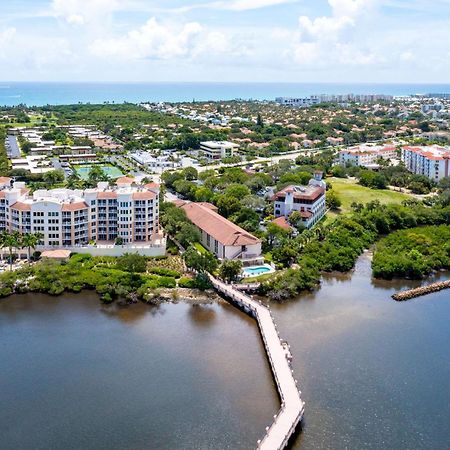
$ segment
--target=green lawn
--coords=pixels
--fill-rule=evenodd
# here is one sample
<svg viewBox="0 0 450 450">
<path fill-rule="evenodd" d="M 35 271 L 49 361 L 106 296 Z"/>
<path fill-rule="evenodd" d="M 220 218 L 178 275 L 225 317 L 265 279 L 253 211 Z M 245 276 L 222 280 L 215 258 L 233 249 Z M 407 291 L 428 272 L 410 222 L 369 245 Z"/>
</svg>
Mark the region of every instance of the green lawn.
<svg viewBox="0 0 450 450">
<path fill-rule="evenodd" d="M 407 194 L 389 190 L 382 190 L 367 188 L 356 183 L 356 180 L 337 178 L 332 177 L 325 180 L 333 185 L 333 191 L 336 192 L 342 203 L 341 212 L 347 212 L 351 210 L 350 205 L 354 202 L 365 204 L 373 200 L 378 200 L 382 203 L 395 203 L 400 204 L 403 200 L 412 198 Z M 331 217 L 334 213 L 330 213 Z"/>
<path fill-rule="evenodd" d="M 194 246 L 200 254 L 205 254 L 209 251 L 201 244 L 202 243 L 196 242 L 193 244 Z"/>
</svg>

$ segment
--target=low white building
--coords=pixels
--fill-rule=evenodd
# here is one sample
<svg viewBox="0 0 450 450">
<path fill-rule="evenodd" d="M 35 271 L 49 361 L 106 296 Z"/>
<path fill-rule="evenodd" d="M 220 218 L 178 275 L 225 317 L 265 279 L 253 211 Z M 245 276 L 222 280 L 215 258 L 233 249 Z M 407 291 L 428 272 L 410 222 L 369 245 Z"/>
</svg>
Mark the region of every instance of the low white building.
<svg viewBox="0 0 450 450">
<path fill-rule="evenodd" d="M 226 260 L 233 259 L 240 260 L 246 265 L 262 264 L 265 260 L 262 256 L 261 240 L 241 228 L 217 213 L 217 208 L 213 205 L 209 203 L 205 203 L 185 202 L 181 201 L 176 204 L 185 211 L 188 218 L 199 230 L 201 234 L 201 244 L 221 260 Z"/>
<path fill-rule="evenodd" d="M 15 158 L 11 159 L 12 169 L 20 169 L 28 171 L 33 174 L 40 174 L 51 171 L 55 170 L 53 166 L 51 161 L 44 155 L 28 155 L 23 158 Z"/>
<path fill-rule="evenodd" d="M 300 186 L 290 185 L 275 194 L 272 198 L 274 205 L 274 214 L 275 218 L 282 217 L 288 218 L 293 211 L 298 211 L 301 215 L 303 224 L 306 228 L 310 228 L 316 224 L 324 215 L 326 211 L 326 185 L 322 178 L 322 172 L 315 172 L 313 180 L 312 178 L 307 186 Z"/>
<path fill-rule="evenodd" d="M 406 146 L 401 149 L 401 158 L 408 170 L 413 173 L 426 176 L 431 179 L 437 182 L 443 178 L 450 176 L 450 147 L 443 147 L 436 145 L 430 146 L 420 146 L 416 147 Z"/>
<path fill-rule="evenodd" d="M 170 155 L 164 155 L 156 156 L 146 151 L 137 151 L 128 154 L 128 157 L 135 161 L 146 169 L 155 172 L 162 172 L 166 170 L 174 169 L 178 166 L 175 162 L 170 159 Z"/>
<path fill-rule="evenodd" d="M 352 165 L 357 166 L 367 166 L 375 164 L 380 158 L 388 160 L 398 159 L 397 150 L 394 145 L 375 146 L 365 145 L 364 144 L 359 146 L 341 150 L 339 153 L 339 165 L 346 166 Z"/>
<path fill-rule="evenodd" d="M 234 152 L 239 148 L 239 145 L 228 141 L 206 141 L 200 143 L 200 149 L 209 160 L 219 160 L 228 157 L 234 156 Z"/>
</svg>

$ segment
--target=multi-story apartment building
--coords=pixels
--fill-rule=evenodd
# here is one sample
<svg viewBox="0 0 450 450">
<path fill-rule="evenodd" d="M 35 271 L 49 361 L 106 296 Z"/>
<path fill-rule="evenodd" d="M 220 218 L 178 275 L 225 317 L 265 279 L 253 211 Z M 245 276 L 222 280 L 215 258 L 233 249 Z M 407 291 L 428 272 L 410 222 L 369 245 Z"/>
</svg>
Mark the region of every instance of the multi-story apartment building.
<svg viewBox="0 0 450 450">
<path fill-rule="evenodd" d="M 322 178 L 322 172 L 315 172 L 314 178 L 310 180 L 308 186 L 298 186 L 290 185 L 275 194 L 272 198 L 274 205 L 274 213 L 275 217 L 288 217 L 294 211 L 300 212 L 304 226 L 309 229 L 316 224 L 324 215 L 326 210 L 326 185 Z"/>
<path fill-rule="evenodd" d="M 50 190 L 38 190 L 30 194 L 24 183 L 16 182 L 12 184 L 10 178 L 2 177 L 0 181 L 0 231 L 18 231 L 22 233 L 42 233 L 43 237 L 42 243 L 43 247 L 70 247 L 86 245 L 92 241 L 99 243 L 113 242 L 120 237 L 125 245 L 135 243 L 150 243 L 159 232 L 159 185 L 152 183 L 143 186 L 135 184 L 133 179 L 125 177 L 119 178 L 113 187 L 106 182 L 98 183 L 97 188 L 82 190 L 56 189 Z"/>
<path fill-rule="evenodd" d="M 330 102 L 337 103 L 345 103 L 349 102 L 364 103 L 371 103 L 379 101 L 392 101 L 394 97 L 390 95 L 378 94 L 321 94 L 319 95 L 312 95 L 308 97 L 300 97 L 296 98 L 290 97 L 277 97 L 274 101 L 280 104 L 297 107 L 308 107 L 322 103 Z"/>
<path fill-rule="evenodd" d="M 228 141 L 206 141 L 200 143 L 200 149 L 209 160 L 219 160 L 223 158 L 233 156 L 235 150 L 239 148 L 239 145 L 233 143 Z"/>
<path fill-rule="evenodd" d="M 191 222 L 197 227 L 201 234 L 201 243 L 221 260 L 226 260 L 230 259 L 239 260 L 245 265 L 253 265 L 265 263 L 261 253 L 261 240 L 254 236 L 219 214 L 216 207 L 210 203 L 200 202 L 177 201 L 176 204 L 185 211 L 186 215 Z"/>
<path fill-rule="evenodd" d="M 343 166 L 353 165 L 356 166 L 367 166 L 376 164 L 379 158 L 385 159 L 385 160 L 398 158 L 397 154 L 397 150 L 395 146 L 391 145 L 378 146 L 360 145 L 360 146 L 344 149 L 339 152 L 339 163 Z"/>
<path fill-rule="evenodd" d="M 450 147 L 443 147 L 436 145 L 426 146 L 416 147 L 406 146 L 401 149 L 401 158 L 408 170 L 416 174 L 423 175 L 437 182 L 441 179 L 450 175 Z"/>
</svg>

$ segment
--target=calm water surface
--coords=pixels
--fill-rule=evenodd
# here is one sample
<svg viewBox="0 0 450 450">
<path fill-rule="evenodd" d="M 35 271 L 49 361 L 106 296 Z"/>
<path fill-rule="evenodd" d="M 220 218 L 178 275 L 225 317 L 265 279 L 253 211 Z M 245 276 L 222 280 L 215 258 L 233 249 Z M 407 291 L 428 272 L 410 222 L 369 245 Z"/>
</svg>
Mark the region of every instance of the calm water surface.
<svg viewBox="0 0 450 450">
<path fill-rule="evenodd" d="M 251 319 L 227 305 L 192 306 L 183 303 L 153 308 L 142 305 L 121 309 L 101 306 L 94 294 L 87 293 L 57 298 L 35 295 L 18 296 L 0 301 L 0 449 L 252 449 L 278 407 L 278 400 L 256 327 Z M 294 366 L 307 406 L 303 430 L 292 445 L 297 449 L 448 449 L 450 441 L 448 421 L 450 416 L 450 328 L 450 292 L 445 291 L 404 303 L 393 302 L 389 295 L 396 289 L 408 286 L 403 282 L 373 282 L 370 277 L 370 262 L 362 256 L 354 273 L 347 276 L 327 277 L 318 293 L 306 295 L 289 304 L 272 306 L 281 335 L 290 342 L 294 357 Z"/>
<path fill-rule="evenodd" d="M 64 83 L 50 82 L 46 83 L 30 82 L 0 82 L 0 105 L 14 105 L 23 104 L 39 106 L 50 104 L 72 104 L 80 102 L 87 103 L 120 102 L 183 102 L 195 100 L 205 101 L 212 100 L 252 99 L 265 100 L 273 100 L 278 96 L 306 96 L 314 94 L 342 94 L 351 93 L 368 94 L 372 93 L 396 95 L 408 95 L 420 93 L 450 93 L 450 84 L 399 84 L 347 83 L 281 83 L 277 82 L 267 83 L 226 83 L 210 82 L 182 83 L 159 82 L 143 83 L 82 83 L 70 82 Z"/>
</svg>

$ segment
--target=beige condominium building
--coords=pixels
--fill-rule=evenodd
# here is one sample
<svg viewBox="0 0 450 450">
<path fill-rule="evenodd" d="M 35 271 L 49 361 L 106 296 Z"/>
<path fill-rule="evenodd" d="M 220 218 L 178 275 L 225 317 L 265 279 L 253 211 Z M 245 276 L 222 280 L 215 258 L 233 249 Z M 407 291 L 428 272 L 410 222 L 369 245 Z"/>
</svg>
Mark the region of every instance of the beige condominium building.
<svg viewBox="0 0 450 450">
<path fill-rule="evenodd" d="M 57 189 L 36 191 L 31 194 L 24 183 L 14 182 L 8 177 L 0 177 L 0 231 L 18 231 L 22 233 L 43 233 L 42 246 L 50 248 L 82 246 L 94 242 L 98 244 L 112 244 L 120 237 L 124 245 L 138 244 L 150 244 L 158 238 L 159 228 L 159 186 L 153 183 L 142 185 L 136 184 L 133 179 L 125 177 L 118 178 L 114 186 L 102 181 L 96 188 L 81 190 Z"/>
</svg>

